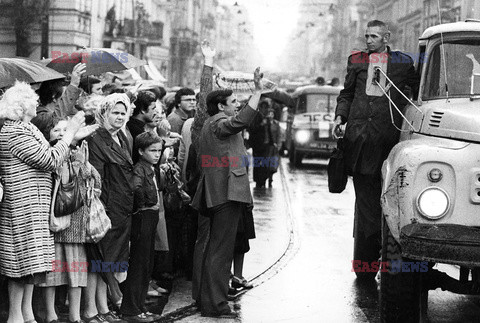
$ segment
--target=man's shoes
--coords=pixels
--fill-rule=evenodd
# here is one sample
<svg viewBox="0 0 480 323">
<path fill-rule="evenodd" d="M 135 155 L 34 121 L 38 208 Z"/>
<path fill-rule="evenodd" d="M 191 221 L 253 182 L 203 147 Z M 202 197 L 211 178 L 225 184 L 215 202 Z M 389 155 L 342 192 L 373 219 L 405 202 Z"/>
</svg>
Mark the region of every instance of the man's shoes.
<svg viewBox="0 0 480 323">
<path fill-rule="evenodd" d="M 145 314 L 147 313 L 141 313 L 141 314 L 130 316 L 125 316 L 124 314 L 123 318 L 128 322 L 139 323 L 144 323 L 153 322 L 155 319 L 152 317 Z"/>
<path fill-rule="evenodd" d="M 233 276 L 231 283 L 232 287 L 235 288 L 240 288 L 249 289 L 253 288 L 253 285 L 244 278 L 242 277 L 238 278 L 240 277 Z"/>
<path fill-rule="evenodd" d="M 206 317 L 219 318 L 234 319 L 238 317 L 238 314 L 235 312 L 229 309 L 221 312 L 206 313 L 202 312 L 201 316 Z"/>
<path fill-rule="evenodd" d="M 240 291 L 236 289 L 229 286 L 227 297 L 228 300 L 230 301 L 235 299 L 239 292 Z"/>
<path fill-rule="evenodd" d="M 98 314 L 92 317 L 88 318 L 84 316 L 82 319 L 85 323 L 104 323 L 105 321 L 103 317 Z"/>
<path fill-rule="evenodd" d="M 159 286 L 153 281 L 151 281 L 149 285 L 149 288 L 147 292 L 147 295 L 151 297 L 160 297 L 164 295 L 162 294 L 168 294 L 169 291 Z"/>
<path fill-rule="evenodd" d="M 148 317 L 154 318 L 152 319 L 155 321 L 156 321 L 160 319 L 161 317 L 161 315 L 153 313 L 146 311 L 148 312 L 143 313 Z"/>
<path fill-rule="evenodd" d="M 112 311 L 110 311 L 104 314 L 99 314 L 100 317 L 103 318 L 104 321 L 112 323 L 125 323 L 126 321 L 122 319 Z"/>
</svg>

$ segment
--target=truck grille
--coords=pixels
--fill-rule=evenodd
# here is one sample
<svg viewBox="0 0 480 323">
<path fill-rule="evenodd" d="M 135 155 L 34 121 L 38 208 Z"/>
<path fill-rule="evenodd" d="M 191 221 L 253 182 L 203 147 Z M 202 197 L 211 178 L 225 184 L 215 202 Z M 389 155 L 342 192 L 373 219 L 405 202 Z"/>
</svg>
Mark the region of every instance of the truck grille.
<svg viewBox="0 0 480 323">
<path fill-rule="evenodd" d="M 440 112 L 434 111 L 431 116 L 429 122 L 429 126 L 432 127 L 436 127 L 438 128 L 440 126 L 441 120 L 444 114 L 444 112 Z"/>
</svg>

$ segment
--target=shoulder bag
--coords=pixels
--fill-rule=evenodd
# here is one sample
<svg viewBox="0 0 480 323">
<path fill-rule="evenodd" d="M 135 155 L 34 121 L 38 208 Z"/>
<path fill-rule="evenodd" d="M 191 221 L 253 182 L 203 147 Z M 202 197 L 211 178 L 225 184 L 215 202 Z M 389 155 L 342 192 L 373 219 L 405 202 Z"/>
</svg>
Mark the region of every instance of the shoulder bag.
<svg viewBox="0 0 480 323">
<path fill-rule="evenodd" d="M 80 186 L 78 180 L 78 176 L 75 171 L 72 164 L 70 158 L 68 158 L 68 168 L 69 178 L 67 183 L 63 184 L 60 175 L 59 181 L 59 185 L 58 190 L 55 196 L 54 210 L 54 214 L 56 217 L 60 217 L 68 215 L 73 213 L 82 207 L 84 203 L 80 190 Z"/>
</svg>

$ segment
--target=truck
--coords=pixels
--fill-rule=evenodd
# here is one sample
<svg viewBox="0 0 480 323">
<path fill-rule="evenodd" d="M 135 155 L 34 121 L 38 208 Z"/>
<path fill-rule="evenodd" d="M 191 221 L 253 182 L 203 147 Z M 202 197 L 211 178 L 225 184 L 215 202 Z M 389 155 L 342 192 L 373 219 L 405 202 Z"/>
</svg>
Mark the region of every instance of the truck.
<svg viewBox="0 0 480 323">
<path fill-rule="evenodd" d="M 460 294 L 479 294 L 480 278 L 480 46 L 480 21 L 467 20 L 460 22 L 438 25 L 427 28 L 419 38 L 418 55 L 415 59 L 416 70 L 421 78 L 418 96 L 404 111 L 399 143 L 391 151 L 382 168 L 382 237 L 381 264 L 387 264 L 380 271 L 380 314 L 382 322 L 426 322 L 427 318 L 428 292 L 438 288 Z M 455 269 L 455 276 L 439 270 L 442 266 Z"/>
</svg>

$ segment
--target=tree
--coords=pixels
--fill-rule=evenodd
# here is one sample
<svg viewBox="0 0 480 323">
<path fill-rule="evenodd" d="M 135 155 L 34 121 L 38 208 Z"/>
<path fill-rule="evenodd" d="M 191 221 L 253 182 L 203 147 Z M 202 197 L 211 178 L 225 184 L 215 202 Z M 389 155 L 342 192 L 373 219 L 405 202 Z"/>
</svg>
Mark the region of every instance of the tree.
<svg viewBox="0 0 480 323">
<path fill-rule="evenodd" d="M 0 1 L 2 16 L 7 17 L 11 17 L 13 21 L 13 25 L 15 33 L 16 45 L 16 56 L 28 57 L 33 52 L 34 48 L 33 44 L 31 42 L 31 34 L 34 29 L 39 28 L 39 24 L 45 19 L 51 6 L 51 0 L 15 0 L 11 1 Z"/>
</svg>

